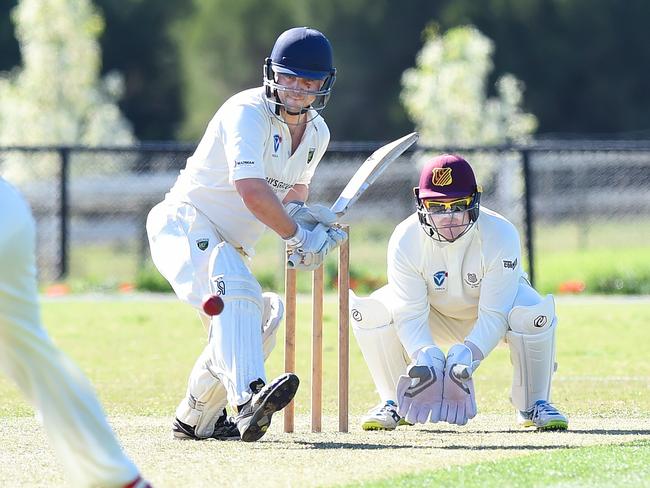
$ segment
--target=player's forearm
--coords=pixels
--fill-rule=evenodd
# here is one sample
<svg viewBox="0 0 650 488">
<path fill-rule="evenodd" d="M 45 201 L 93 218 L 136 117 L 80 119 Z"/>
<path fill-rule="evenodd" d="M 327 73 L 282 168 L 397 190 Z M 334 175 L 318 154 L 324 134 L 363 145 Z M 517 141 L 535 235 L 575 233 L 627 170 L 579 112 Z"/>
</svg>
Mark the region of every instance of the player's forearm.
<svg viewBox="0 0 650 488">
<path fill-rule="evenodd" d="M 465 343 L 469 342 L 478 348 L 484 357 L 487 357 L 489 354 L 503 338 L 507 330 L 507 319 L 500 312 L 483 309 L 479 309 L 479 317 L 475 325 L 466 338 Z"/>
<path fill-rule="evenodd" d="M 309 186 L 302 184 L 297 184 L 292 187 L 284 198 L 282 203 L 285 203 L 293 201 L 297 201 L 306 202 L 308 197 L 309 191 Z"/>
<path fill-rule="evenodd" d="M 236 180 L 235 185 L 245 205 L 257 219 L 273 230 L 284 239 L 294 235 L 297 229 L 296 223 L 289 217 L 280 201 L 268 185 L 264 179 L 252 179 Z"/>
</svg>

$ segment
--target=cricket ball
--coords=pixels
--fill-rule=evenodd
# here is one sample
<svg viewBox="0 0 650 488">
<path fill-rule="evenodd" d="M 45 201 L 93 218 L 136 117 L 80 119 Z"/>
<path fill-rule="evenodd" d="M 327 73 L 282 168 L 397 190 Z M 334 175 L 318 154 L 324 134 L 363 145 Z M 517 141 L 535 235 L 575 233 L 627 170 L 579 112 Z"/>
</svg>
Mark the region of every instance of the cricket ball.
<svg viewBox="0 0 650 488">
<path fill-rule="evenodd" d="M 221 297 L 217 295 L 211 295 L 204 298 L 202 306 L 204 313 L 210 316 L 214 316 L 218 315 L 222 312 L 224 307 L 224 303 Z"/>
</svg>

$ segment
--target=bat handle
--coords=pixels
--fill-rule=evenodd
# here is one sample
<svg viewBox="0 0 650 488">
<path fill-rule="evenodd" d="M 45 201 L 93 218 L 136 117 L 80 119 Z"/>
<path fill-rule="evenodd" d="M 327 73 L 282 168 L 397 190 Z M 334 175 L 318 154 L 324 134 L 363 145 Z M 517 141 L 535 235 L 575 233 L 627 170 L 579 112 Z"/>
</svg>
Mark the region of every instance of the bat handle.
<svg viewBox="0 0 650 488">
<path fill-rule="evenodd" d="M 295 269 L 298 264 L 302 261 L 302 255 L 295 251 L 291 251 L 288 255 L 286 264 L 288 269 Z"/>
<path fill-rule="evenodd" d="M 288 253 L 287 262 L 286 264 L 288 269 L 295 269 L 297 265 L 301 263 L 304 258 L 304 254 L 299 251 L 299 250 L 295 249 Z M 318 229 L 326 230 L 328 227 L 321 223 L 319 223 L 314 227 L 313 231 L 316 231 Z"/>
</svg>

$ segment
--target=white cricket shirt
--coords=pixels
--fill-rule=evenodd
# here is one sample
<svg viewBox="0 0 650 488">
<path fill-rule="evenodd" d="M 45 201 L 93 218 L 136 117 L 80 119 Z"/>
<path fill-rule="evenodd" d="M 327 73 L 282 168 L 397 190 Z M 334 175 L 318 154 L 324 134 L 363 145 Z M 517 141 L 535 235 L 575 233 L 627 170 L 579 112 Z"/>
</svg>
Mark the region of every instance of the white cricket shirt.
<svg viewBox="0 0 650 488">
<path fill-rule="evenodd" d="M 437 243 L 424 233 L 416 212 L 397 226 L 389 241 L 387 270 L 389 285 L 394 295 L 392 306 L 393 319 L 401 339 L 412 342 L 418 335 L 429 334 L 428 321 L 430 307 L 453 319 L 467 320 L 476 319 L 475 324 L 467 339 L 479 347 L 486 357 L 507 332 L 507 316 L 513 305 L 523 271 L 522 267 L 519 235 L 513 224 L 494 211 L 481 206 L 479 218 L 470 231 L 453 243 Z M 418 346 L 413 342 L 404 344 L 410 356 Z"/>
<path fill-rule="evenodd" d="M 195 152 L 187 161 L 176 182 L 166 196 L 167 200 L 189 203 L 209 218 L 226 241 L 252 255 L 254 246 L 266 228 L 247 208 L 233 184 L 236 180 L 251 178 L 264 178 L 281 201 L 294 184 L 309 184 L 316 168 L 327 148 L 330 137 L 329 130 L 322 117 L 318 116 L 308 123 L 303 138 L 295 152 L 291 155 L 291 137 L 288 126 L 276 118 L 266 105 L 264 88 L 260 87 L 238 93 L 225 102 L 211 120 Z"/>
</svg>

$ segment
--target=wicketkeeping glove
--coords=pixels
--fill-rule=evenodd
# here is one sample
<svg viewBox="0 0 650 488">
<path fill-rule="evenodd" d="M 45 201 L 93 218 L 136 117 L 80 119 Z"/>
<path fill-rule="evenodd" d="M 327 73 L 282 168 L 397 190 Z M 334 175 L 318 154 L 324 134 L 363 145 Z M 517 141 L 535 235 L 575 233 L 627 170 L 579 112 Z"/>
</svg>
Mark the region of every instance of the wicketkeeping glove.
<svg viewBox="0 0 650 488">
<path fill-rule="evenodd" d="M 440 415 L 443 391 L 443 383 L 445 359 L 443 352 L 437 346 L 428 346 L 418 352 L 414 362 L 408 366 L 406 375 L 401 375 L 398 381 L 396 394 L 398 403 L 398 414 L 411 423 L 426 423 L 427 421 L 436 422 L 440 421 Z"/>
<path fill-rule="evenodd" d="M 456 344 L 450 348 L 447 355 L 444 373 L 444 388 L 440 420 L 459 425 L 465 425 L 469 419 L 474 418 L 477 412 L 474 387 L 472 377 L 473 373 L 481 361 L 473 360 L 471 351 L 465 344 Z"/>
</svg>

